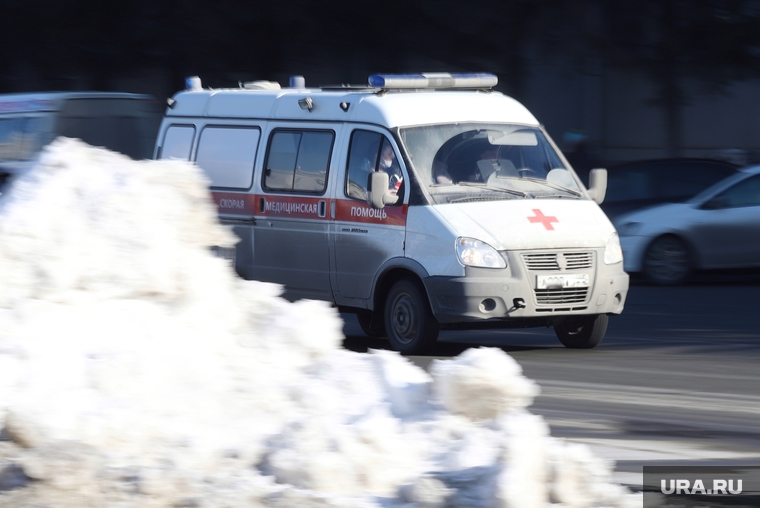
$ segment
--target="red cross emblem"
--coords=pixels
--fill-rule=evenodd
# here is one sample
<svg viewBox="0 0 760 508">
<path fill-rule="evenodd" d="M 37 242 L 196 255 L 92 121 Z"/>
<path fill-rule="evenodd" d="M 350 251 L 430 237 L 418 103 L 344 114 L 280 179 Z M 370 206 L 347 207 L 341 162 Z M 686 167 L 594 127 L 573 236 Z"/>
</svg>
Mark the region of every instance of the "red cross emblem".
<svg viewBox="0 0 760 508">
<path fill-rule="evenodd" d="M 555 230 L 551 224 L 553 222 L 559 222 L 557 218 L 553 216 L 545 216 L 540 209 L 533 209 L 535 216 L 533 217 L 528 217 L 528 220 L 532 223 L 542 223 L 547 230 Z"/>
</svg>

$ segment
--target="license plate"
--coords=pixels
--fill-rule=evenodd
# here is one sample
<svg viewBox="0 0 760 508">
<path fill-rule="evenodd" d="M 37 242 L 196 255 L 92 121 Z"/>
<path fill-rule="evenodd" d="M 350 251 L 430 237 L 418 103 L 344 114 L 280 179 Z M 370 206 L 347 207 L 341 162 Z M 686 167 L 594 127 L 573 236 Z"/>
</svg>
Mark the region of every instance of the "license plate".
<svg viewBox="0 0 760 508">
<path fill-rule="evenodd" d="M 589 287 L 590 278 L 589 274 L 565 274 L 561 275 L 537 275 L 536 288 L 539 289 L 575 288 L 582 287 Z"/>
</svg>

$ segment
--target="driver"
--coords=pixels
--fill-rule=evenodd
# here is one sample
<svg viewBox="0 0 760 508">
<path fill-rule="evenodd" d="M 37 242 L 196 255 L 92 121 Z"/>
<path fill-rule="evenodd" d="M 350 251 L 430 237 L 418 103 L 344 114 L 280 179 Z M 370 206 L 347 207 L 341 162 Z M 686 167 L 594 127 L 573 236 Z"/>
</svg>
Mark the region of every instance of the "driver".
<svg viewBox="0 0 760 508">
<path fill-rule="evenodd" d="M 403 176 L 400 168 L 395 158 L 395 154 L 391 145 L 386 141 L 383 146 L 378 166 L 377 171 L 385 172 L 389 174 L 389 189 L 392 191 L 397 192 L 399 189 L 403 180 Z"/>
<path fill-rule="evenodd" d="M 489 144 L 485 149 L 481 151 L 478 158 L 475 162 L 474 167 L 469 173 L 459 180 L 455 180 L 451 175 L 446 164 L 439 160 L 434 160 L 433 165 L 433 175 L 434 183 L 441 184 L 449 184 L 461 181 L 480 182 L 484 181 L 479 167 L 477 163 L 483 160 L 496 160 L 498 157 L 498 148 Z"/>
</svg>

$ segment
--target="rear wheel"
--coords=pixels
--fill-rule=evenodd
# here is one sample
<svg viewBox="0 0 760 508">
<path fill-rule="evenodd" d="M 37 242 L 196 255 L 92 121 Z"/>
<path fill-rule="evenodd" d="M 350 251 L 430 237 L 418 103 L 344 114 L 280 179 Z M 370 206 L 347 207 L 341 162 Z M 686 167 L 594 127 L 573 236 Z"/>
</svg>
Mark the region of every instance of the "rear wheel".
<svg viewBox="0 0 760 508">
<path fill-rule="evenodd" d="M 427 298 L 419 284 L 407 279 L 401 279 L 393 285 L 387 296 L 385 308 L 385 329 L 392 348 L 403 354 L 419 354 L 428 349 L 436 342 L 439 330 L 439 326 L 431 312 Z"/>
<path fill-rule="evenodd" d="M 653 241 L 645 251 L 643 262 L 643 273 L 649 281 L 661 285 L 675 285 L 683 283 L 688 277 L 691 271 L 691 263 L 689 250 L 684 242 L 675 236 L 661 236 Z"/>
<path fill-rule="evenodd" d="M 590 349 L 595 347 L 603 340 L 608 324 L 608 315 L 595 315 L 593 316 L 580 316 L 570 318 L 554 326 L 555 332 L 558 338 L 563 345 L 568 348 L 579 349 Z"/>
</svg>

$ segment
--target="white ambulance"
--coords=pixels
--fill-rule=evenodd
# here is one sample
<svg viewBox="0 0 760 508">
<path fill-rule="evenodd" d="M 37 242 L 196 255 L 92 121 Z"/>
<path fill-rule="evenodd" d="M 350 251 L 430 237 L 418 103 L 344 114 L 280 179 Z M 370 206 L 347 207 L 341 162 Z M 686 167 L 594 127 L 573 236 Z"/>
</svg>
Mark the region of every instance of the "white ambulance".
<svg viewBox="0 0 760 508">
<path fill-rule="evenodd" d="M 363 329 L 369 336 L 388 337 L 393 348 L 407 354 L 421 353 L 436 341 L 440 329 L 491 327 L 553 327 L 561 343 L 572 348 L 596 347 L 606 332 L 608 316 L 622 313 L 629 285 L 617 233 L 599 206 L 606 190 L 606 171 L 594 171 L 587 190 L 535 117 L 517 101 L 491 89 L 498 82 L 493 74 L 371 75 L 368 86 L 305 87 L 301 77 L 293 77 L 287 89 L 268 81 L 242 84 L 238 89 L 203 89 L 197 78 L 188 78 L 189 88 L 174 95 L 162 121 L 154 157 L 192 160 L 207 174 L 222 223 L 231 226 L 239 237 L 234 259 L 237 272 L 244 278 L 283 284 L 289 299 L 309 298 L 330 301 L 343 312 L 355 312 Z"/>
</svg>

